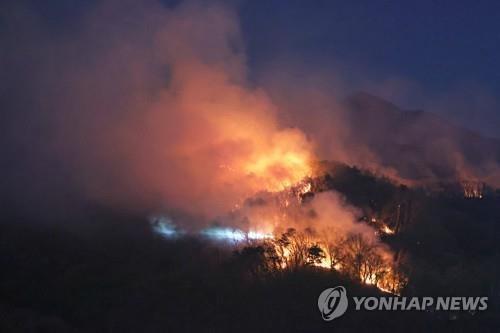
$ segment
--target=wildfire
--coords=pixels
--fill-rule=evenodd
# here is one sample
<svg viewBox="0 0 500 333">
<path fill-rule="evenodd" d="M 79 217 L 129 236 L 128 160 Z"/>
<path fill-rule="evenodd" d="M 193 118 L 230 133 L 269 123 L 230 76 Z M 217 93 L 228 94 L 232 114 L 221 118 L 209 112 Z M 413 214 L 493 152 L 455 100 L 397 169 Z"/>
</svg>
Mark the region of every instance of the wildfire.
<svg viewBox="0 0 500 333">
<path fill-rule="evenodd" d="M 475 181 L 462 181 L 462 185 L 464 197 L 468 199 L 482 199 L 485 185 L 483 183 Z"/>
<path fill-rule="evenodd" d="M 246 225 L 245 229 L 223 226 L 212 226 L 201 231 L 201 236 L 239 248 L 252 247 L 259 249 L 256 253 L 262 253 L 262 265 L 267 267 L 262 271 L 287 271 L 309 266 L 327 270 L 334 270 L 346 275 L 364 284 L 372 285 L 383 291 L 398 294 L 407 282 L 405 276 L 399 273 L 395 267 L 389 250 L 380 245 L 371 227 L 361 224 L 354 227 L 352 232 L 336 229 L 335 224 L 348 223 L 341 220 L 347 218 L 337 211 L 326 213 L 322 210 L 339 209 L 331 197 L 321 197 L 328 199 L 318 209 L 317 205 L 320 195 L 313 194 L 313 181 L 310 177 L 305 158 L 285 160 L 285 167 L 280 163 L 280 168 L 293 167 L 294 163 L 303 162 L 304 169 L 296 173 L 285 172 L 281 183 L 267 183 L 277 191 L 263 192 L 233 207 L 225 224 L 223 216 L 218 223 L 225 225 Z M 154 231 L 170 238 L 176 230 L 169 219 L 157 220 L 153 223 Z M 273 164 L 282 162 L 269 157 L 252 166 L 261 171 L 260 180 L 265 179 L 264 175 L 268 175 Z M 396 232 L 378 219 L 372 218 L 378 232 L 391 235 Z M 328 228 L 324 225 L 317 228 L 305 227 L 318 219 L 314 210 L 327 217 Z M 304 200 L 309 193 L 314 200 Z M 296 182 L 294 177 L 302 177 Z M 282 185 L 285 190 L 278 190 Z M 291 186 L 287 185 L 294 180 Z"/>
<path fill-rule="evenodd" d="M 303 195 L 307 194 L 305 193 L 310 193 L 312 189 L 312 185 L 310 181 L 307 179 L 305 179 L 299 183 L 295 188 L 295 191 L 297 195 L 297 199 L 300 201 Z"/>
<path fill-rule="evenodd" d="M 404 276 L 400 276 L 396 275 L 391 267 L 387 267 L 382 271 L 383 275 L 379 276 L 375 273 L 368 274 L 363 282 L 368 285 L 372 285 L 376 287 L 380 290 L 390 294 L 400 295 L 400 291 L 407 282 L 407 280 Z"/>
<path fill-rule="evenodd" d="M 395 231 L 387 226 L 388 225 L 383 225 L 381 229 L 379 230 L 383 233 L 389 235 L 391 235 L 395 233 Z"/>
<path fill-rule="evenodd" d="M 397 232 L 395 230 L 391 228 L 380 219 L 375 218 L 374 216 L 367 221 L 370 221 L 374 227 L 378 229 L 377 233 L 382 234 L 389 235 L 393 235 Z"/>
<path fill-rule="evenodd" d="M 272 270 L 281 271 L 292 270 L 304 266 L 312 266 L 324 269 L 336 271 L 348 275 L 366 285 L 372 285 L 383 291 L 397 295 L 407 282 L 406 277 L 394 269 L 392 262 L 384 251 L 356 235 L 340 240 L 335 244 L 327 243 L 321 235 L 314 235 L 303 232 L 298 232 L 294 229 L 288 229 L 285 233 L 278 235 L 261 231 L 255 231 L 245 232 L 241 230 L 232 228 L 213 227 L 203 231 L 202 235 L 218 241 L 224 241 L 237 246 L 259 246 L 266 250 L 265 263 Z"/>
<path fill-rule="evenodd" d="M 312 266 L 329 270 L 334 270 L 352 277 L 367 285 L 372 285 L 385 292 L 398 294 L 407 282 L 406 277 L 394 270 L 391 261 L 387 259 L 387 253 L 378 253 L 382 250 L 366 241 L 360 236 L 352 236 L 345 239 L 340 239 L 333 243 L 326 241 L 329 237 L 308 232 L 298 232 L 294 229 L 289 229 L 281 235 L 259 230 L 244 231 L 240 229 L 227 227 L 220 227 L 214 226 L 201 231 L 201 235 L 215 241 L 224 242 L 232 246 L 260 246 L 266 249 L 266 255 L 265 264 L 277 271 L 291 270 L 304 266 Z M 150 220 L 154 232 L 164 238 L 172 239 L 182 236 L 185 232 L 176 228 L 168 217 L 154 216 Z"/>
<path fill-rule="evenodd" d="M 285 190 L 299 183 L 304 179 L 312 175 L 312 170 L 310 164 L 310 157 L 307 151 L 282 149 L 282 147 L 277 147 L 271 151 L 257 154 L 254 159 L 250 160 L 243 168 L 248 176 L 254 178 L 261 183 L 261 190 L 266 190 L 272 192 L 277 192 Z"/>
</svg>

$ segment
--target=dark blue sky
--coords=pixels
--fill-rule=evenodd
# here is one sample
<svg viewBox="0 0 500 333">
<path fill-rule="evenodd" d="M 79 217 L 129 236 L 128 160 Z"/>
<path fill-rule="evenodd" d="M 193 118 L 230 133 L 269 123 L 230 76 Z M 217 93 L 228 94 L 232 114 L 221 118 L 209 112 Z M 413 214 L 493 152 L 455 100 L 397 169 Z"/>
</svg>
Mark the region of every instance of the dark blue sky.
<svg viewBox="0 0 500 333">
<path fill-rule="evenodd" d="M 250 53 L 254 61 L 267 61 L 277 53 L 293 53 L 304 61 L 327 63 L 330 57 L 349 65 L 367 68 L 377 74 L 403 76 L 422 83 L 430 88 L 440 89 L 460 81 L 478 81 L 495 90 L 500 89 L 500 64 L 498 60 L 500 53 L 500 3 L 493 1 L 248 1 L 242 7 L 243 27 L 249 41 Z"/>
<path fill-rule="evenodd" d="M 329 69 L 340 74 L 344 81 L 352 81 L 352 89 L 368 90 L 389 99 L 405 108 L 423 109 L 442 114 L 457 121 L 463 126 L 480 131 L 490 136 L 499 136 L 497 128 L 500 123 L 500 38 L 500 1 L 329 1 L 285 1 L 269 0 L 265 1 L 243 1 L 240 7 L 243 28 L 251 64 L 257 69 L 281 56 L 292 55 L 297 63 Z M 363 80 L 370 82 L 368 88 L 364 84 Z"/>
<path fill-rule="evenodd" d="M 500 71 L 500 1 L 354 1 L 240 0 L 232 1 L 222 1 L 234 5 L 239 12 L 251 73 L 256 72 L 281 58 L 293 59 L 294 63 L 338 72 L 344 81 L 353 81 L 352 90 L 367 88 L 356 84 L 365 79 L 374 85 L 391 80 L 399 80 L 410 83 L 404 94 L 397 93 L 384 96 L 407 108 L 424 108 L 450 115 L 463 124 L 491 135 L 496 135 L 496 128 L 499 123 Z M 82 13 L 92 7 L 98 0 L 54 0 L 49 3 L 31 0 L 32 4 L 52 27 L 55 33 L 74 27 Z M 180 0 L 163 0 L 173 7 Z M 376 94 L 381 91 L 371 91 Z"/>
</svg>

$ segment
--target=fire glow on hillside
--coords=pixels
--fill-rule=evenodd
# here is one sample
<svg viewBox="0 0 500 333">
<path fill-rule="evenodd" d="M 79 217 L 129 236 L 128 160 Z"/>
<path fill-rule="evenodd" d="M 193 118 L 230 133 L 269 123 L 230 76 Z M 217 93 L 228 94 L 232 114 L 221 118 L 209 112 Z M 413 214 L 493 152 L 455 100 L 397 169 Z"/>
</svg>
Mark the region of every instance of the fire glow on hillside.
<svg viewBox="0 0 500 333">
<path fill-rule="evenodd" d="M 261 272 L 277 272 L 291 270 L 306 266 L 335 270 L 365 284 L 372 285 L 383 291 L 398 294 L 407 282 L 407 278 L 399 270 L 390 250 L 378 241 L 377 234 L 393 235 L 394 231 L 384 224 L 377 230 L 360 223 L 346 226 L 337 225 L 335 220 L 328 221 L 329 225 L 315 223 L 316 219 L 321 219 L 322 211 L 317 211 L 321 206 L 314 206 L 313 184 L 310 178 L 306 178 L 295 185 L 278 192 L 265 192 L 254 198 L 247 199 L 242 205 L 238 205 L 227 217 L 221 219 L 222 225 L 242 225 L 242 228 L 216 225 L 200 230 L 200 236 L 239 249 L 251 248 L 256 250 L 261 261 Z M 170 220 L 157 218 L 152 221 L 154 230 L 167 238 L 175 237 L 175 228 Z M 336 201 L 328 199 L 325 203 L 334 209 L 338 209 Z"/>
<path fill-rule="evenodd" d="M 462 185 L 464 197 L 468 199 L 482 199 L 485 186 L 485 184 L 481 182 L 475 181 L 462 181 L 461 183 Z"/>
</svg>

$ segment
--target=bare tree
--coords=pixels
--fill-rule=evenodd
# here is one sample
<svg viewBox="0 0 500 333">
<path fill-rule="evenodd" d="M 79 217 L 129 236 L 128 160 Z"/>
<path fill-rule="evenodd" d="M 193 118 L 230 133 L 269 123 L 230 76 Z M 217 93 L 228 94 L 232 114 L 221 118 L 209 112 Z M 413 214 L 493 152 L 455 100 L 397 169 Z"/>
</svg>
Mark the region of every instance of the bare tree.
<svg viewBox="0 0 500 333">
<path fill-rule="evenodd" d="M 352 278 L 357 279 L 364 283 L 369 282 L 370 276 L 370 257 L 373 257 L 375 246 L 365 240 L 361 234 L 355 234 L 347 237 L 343 247 L 345 255 L 344 260 L 344 269 Z"/>
<path fill-rule="evenodd" d="M 345 258 L 344 243 L 346 239 L 334 228 L 329 228 L 325 230 L 322 242 L 323 242 L 326 254 L 330 264 L 330 268 L 337 269 L 341 268 L 344 264 L 343 262 Z"/>
<path fill-rule="evenodd" d="M 385 275 L 388 273 L 386 264 L 382 257 L 376 252 L 376 248 L 372 248 L 366 255 L 362 265 L 361 275 L 360 278 L 362 282 L 371 284 L 378 285 L 380 281 L 384 279 Z"/>
</svg>

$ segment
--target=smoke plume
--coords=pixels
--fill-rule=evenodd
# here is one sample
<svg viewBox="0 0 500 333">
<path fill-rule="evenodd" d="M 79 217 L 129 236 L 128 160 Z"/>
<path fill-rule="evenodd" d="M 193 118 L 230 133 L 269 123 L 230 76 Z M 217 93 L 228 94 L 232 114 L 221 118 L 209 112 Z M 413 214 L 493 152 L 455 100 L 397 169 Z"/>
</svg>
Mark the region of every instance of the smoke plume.
<svg viewBox="0 0 500 333">
<path fill-rule="evenodd" d="M 48 198 L 65 199 L 76 197 L 89 201 L 146 211 L 157 210 L 180 212 L 206 220 L 222 215 L 256 193 L 264 191 L 278 192 L 311 175 L 313 163 L 321 159 L 337 160 L 367 168 L 407 183 L 445 176 L 494 180 L 498 175 L 498 151 L 494 142 L 481 153 L 476 152 L 482 141 L 467 141 L 473 154 L 464 153 L 463 136 L 433 120 L 410 120 L 404 110 L 360 96 L 347 102 L 340 97 L 349 86 L 334 75 L 326 79 L 319 68 L 305 66 L 309 74 L 300 78 L 288 74 L 287 62 L 250 82 L 244 42 L 236 9 L 224 5 L 199 2 L 183 2 L 171 8 L 153 0 L 143 2 L 110 0 L 94 5 L 73 23 L 67 31 L 57 34 L 27 6 L 12 3 L 5 5 L 11 15 L 2 17 L 4 45 L 0 57 L 4 80 L 0 85 L 4 121 L 2 125 L 3 148 L 9 158 L 4 164 L 4 202 L 30 206 L 46 206 Z M 337 201 L 330 198 L 331 205 L 345 211 Z"/>
<path fill-rule="evenodd" d="M 107 1 L 88 12 L 76 30 L 56 39 L 35 22 L 7 21 L 12 29 L 23 28 L 29 43 L 20 47 L 13 39 L 1 59 L 5 68 L 15 68 L 13 72 L 29 63 L 33 68 L 12 75 L 24 79 L 11 83 L 20 91 L 9 99 L 10 106 L 25 104 L 24 115 L 12 120 L 8 127 L 19 129 L 27 119 L 37 127 L 21 133 L 12 131 L 8 141 L 29 151 L 25 154 L 32 169 L 42 168 L 47 177 L 56 178 L 58 168 L 74 189 L 90 200 L 120 205 L 133 205 L 148 210 L 161 206 L 204 217 L 212 217 L 229 209 L 237 202 L 261 190 L 280 190 L 309 175 L 312 158 L 312 145 L 299 129 L 279 127 L 276 117 L 276 108 L 263 90 L 248 85 L 245 54 L 236 14 L 226 6 L 184 3 L 171 10 L 153 1 L 144 3 Z M 36 179 L 39 175 L 30 171 L 31 182 L 41 184 L 46 180 Z M 46 164 L 57 166 L 52 171 Z M 27 10 L 22 18 L 29 18 Z M 2 89 L 10 89 L 5 82 Z M 41 191 L 48 189 L 42 184 Z"/>
</svg>

